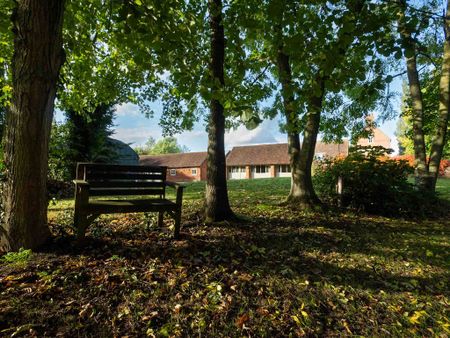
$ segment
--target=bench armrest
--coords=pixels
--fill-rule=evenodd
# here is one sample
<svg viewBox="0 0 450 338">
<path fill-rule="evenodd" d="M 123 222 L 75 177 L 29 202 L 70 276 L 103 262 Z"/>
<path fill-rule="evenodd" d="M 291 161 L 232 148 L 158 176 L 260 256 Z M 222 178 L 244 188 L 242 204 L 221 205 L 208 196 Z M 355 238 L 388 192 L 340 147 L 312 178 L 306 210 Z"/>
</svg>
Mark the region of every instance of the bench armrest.
<svg viewBox="0 0 450 338">
<path fill-rule="evenodd" d="M 185 188 L 185 185 L 173 182 L 166 181 L 165 183 L 167 187 L 168 186 L 169 186 L 176 189 L 181 189 Z"/>
<path fill-rule="evenodd" d="M 83 180 L 73 180 L 73 182 L 75 185 L 82 186 L 89 186 L 89 183 L 87 181 Z"/>
<path fill-rule="evenodd" d="M 179 184 L 174 182 L 170 182 L 166 181 L 165 184 L 176 189 L 176 204 L 180 206 L 181 209 L 182 202 L 183 190 L 185 187 L 185 185 Z"/>
</svg>

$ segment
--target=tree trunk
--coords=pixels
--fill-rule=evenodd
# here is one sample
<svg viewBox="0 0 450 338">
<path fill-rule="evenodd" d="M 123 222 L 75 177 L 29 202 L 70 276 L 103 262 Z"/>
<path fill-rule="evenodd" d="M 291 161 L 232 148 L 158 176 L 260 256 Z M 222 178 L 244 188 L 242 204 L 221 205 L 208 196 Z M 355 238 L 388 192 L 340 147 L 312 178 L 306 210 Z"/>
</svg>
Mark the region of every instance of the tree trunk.
<svg viewBox="0 0 450 338">
<path fill-rule="evenodd" d="M 294 106 L 294 99 L 292 83 L 292 77 L 289 56 L 285 54 L 282 47 L 279 47 L 277 55 L 277 64 L 279 80 L 281 87 L 281 91 L 283 99 L 284 113 L 286 119 L 286 123 L 288 131 L 288 151 L 290 160 L 291 174 L 291 189 L 286 201 L 288 203 L 296 203 L 302 194 L 301 178 L 302 174 L 300 170 L 300 141 L 298 129 L 298 119 L 296 110 Z"/>
<path fill-rule="evenodd" d="M 417 187 L 421 190 L 431 190 L 431 183 L 426 156 L 425 140 L 423 128 L 423 102 L 419 77 L 417 68 L 416 47 L 415 43 L 405 23 L 405 18 L 406 2 L 402 0 L 399 1 L 401 11 L 398 22 L 399 24 L 399 31 L 405 47 L 404 53 L 405 53 L 409 89 L 412 103 L 413 117 L 413 139 L 415 162 L 415 178 Z"/>
<path fill-rule="evenodd" d="M 441 162 L 444 147 L 446 143 L 447 131 L 449 127 L 450 91 L 450 1 L 447 1 L 447 7 L 444 28 L 445 36 L 443 57 L 442 68 L 442 72 L 440 80 L 440 91 L 439 114 L 439 119 L 437 127 L 437 130 L 432 142 L 429 166 L 429 171 L 432 178 L 432 190 L 434 192 L 439 172 L 440 160 Z"/>
<path fill-rule="evenodd" d="M 14 54 L 12 62 L 12 75 L 13 91 L 11 105 L 7 113 L 5 143 L 6 182 L 3 194 L 5 213 L 0 235 L 0 248 L 6 250 L 17 250 L 21 248 L 34 248 L 43 243 L 49 235 L 47 224 L 47 206 L 46 183 L 48 167 L 48 144 L 53 113 L 56 89 L 60 68 L 64 60 L 64 54 L 62 48 L 62 29 L 64 6 L 64 0 L 48 0 L 44 1 L 28 0 L 19 0 L 12 17 L 14 32 Z"/>
<path fill-rule="evenodd" d="M 323 97 L 325 90 L 325 79 L 319 76 L 316 80 L 316 84 L 319 88 L 319 96 L 313 96 L 308 102 L 308 108 L 306 125 L 303 135 L 303 141 L 300 153 L 300 178 L 301 194 L 298 199 L 303 208 L 312 208 L 321 204 L 321 203 L 315 192 L 312 181 L 312 165 L 314 157 L 316 143 L 319 131 Z"/>
<path fill-rule="evenodd" d="M 225 47 L 224 28 L 222 22 L 222 0 L 208 0 L 208 4 L 210 15 L 211 43 L 211 51 L 210 70 L 212 87 L 211 92 L 210 112 L 208 128 L 207 180 L 206 184 L 205 201 L 205 221 L 208 223 L 226 220 L 234 218 L 228 199 L 226 169 L 225 146 L 224 142 L 225 130 L 225 119 L 223 106 L 219 99 L 221 91 L 224 85 L 224 63 Z"/>
</svg>

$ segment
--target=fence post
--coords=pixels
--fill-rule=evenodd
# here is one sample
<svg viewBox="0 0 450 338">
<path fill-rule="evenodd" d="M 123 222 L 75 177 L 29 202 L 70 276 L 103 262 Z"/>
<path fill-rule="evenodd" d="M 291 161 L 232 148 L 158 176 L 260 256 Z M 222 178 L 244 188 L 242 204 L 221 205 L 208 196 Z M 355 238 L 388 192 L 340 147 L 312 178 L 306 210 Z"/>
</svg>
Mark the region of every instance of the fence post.
<svg viewBox="0 0 450 338">
<path fill-rule="evenodd" d="M 342 207 L 342 202 L 343 184 L 343 180 L 341 176 L 339 176 L 337 180 L 336 188 L 336 192 L 338 196 L 338 206 L 341 207 Z"/>
</svg>

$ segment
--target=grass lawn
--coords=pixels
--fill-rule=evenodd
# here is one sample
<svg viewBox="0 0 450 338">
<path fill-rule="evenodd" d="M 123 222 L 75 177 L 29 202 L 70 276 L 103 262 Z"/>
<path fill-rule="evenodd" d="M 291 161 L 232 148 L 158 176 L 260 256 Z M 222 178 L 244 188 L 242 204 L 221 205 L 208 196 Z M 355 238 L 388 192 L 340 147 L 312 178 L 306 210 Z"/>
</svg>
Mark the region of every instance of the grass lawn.
<svg viewBox="0 0 450 338">
<path fill-rule="evenodd" d="M 289 190 L 289 179 L 262 179 L 247 181 L 229 181 L 231 207 L 245 219 L 240 222 L 206 226 L 199 222 L 204 183 L 193 183 L 186 190 L 181 241 L 173 241 L 169 228 L 157 229 L 148 225 L 144 216 L 131 214 L 103 217 L 91 226 L 86 245 L 82 247 L 75 245 L 70 227 L 73 201 L 64 201 L 51 205 L 49 213 L 54 240 L 42 251 L 6 255 L 0 261 L 0 336 L 107 336 L 206 336 L 210 337 L 265 336 L 402 336 L 450 336 L 450 219 L 403 220 L 349 213 L 304 213 L 279 206 Z M 450 200 L 450 180 L 439 180 L 438 190 L 443 198 Z M 166 219 L 167 228 L 173 221 Z"/>
</svg>

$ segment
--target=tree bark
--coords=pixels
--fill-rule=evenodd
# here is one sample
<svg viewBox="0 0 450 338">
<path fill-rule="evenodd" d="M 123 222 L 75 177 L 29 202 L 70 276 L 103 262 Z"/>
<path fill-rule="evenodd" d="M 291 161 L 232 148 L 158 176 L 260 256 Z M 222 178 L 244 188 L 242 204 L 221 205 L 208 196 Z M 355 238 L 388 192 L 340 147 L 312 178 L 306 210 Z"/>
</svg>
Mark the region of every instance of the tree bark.
<svg viewBox="0 0 450 338">
<path fill-rule="evenodd" d="M 48 238 L 46 182 L 48 167 L 48 144 L 53 113 L 56 89 L 60 68 L 64 60 L 64 54 L 62 48 L 62 30 L 64 6 L 64 0 L 21 0 L 16 2 L 16 7 L 12 16 L 14 36 L 14 54 L 12 62 L 12 77 L 13 89 L 11 105 L 7 113 L 6 124 L 5 147 L 6 182 L 3 196 L 5 215 L 0 231 L 0 248 L 6 250 L 17 250 L 21 248 L 36 248 Z"/>
<path fill-rule="evenodd" d="M 282 47 L 279 47 L 277 55 L 277 64 L 279 81 L 281 85 L 281 91 L 283 99 L 284 114 L 286 119 L 286 123 L 288 131 L 288 151 L 290 160 L 291 174 L 291 189 L 286 201 L 288 203 L 296 203 L 303 194 L 302 192 L 301 179 L 302 174 L 300 170 L 300 141 L 298 129 L 298 120 L 297 113 L 294 106 L 294 99 L 292 83 L 292 77 L 289 56 L 285 54 Z"/>
<path fill-rule="evenodd" d="M 413 139 L 415 162 L 415 178 L 417 187 L 421 190 L 426 191 L 431 190 L 431 180 L 430 180 L 428 164 L 426 158 L 425 138 L 423 129 L 424 125 L 423 120 L 423 101 L 418 71 L 417 67 L 416 46 L 409 30 L 405 22 L 406 2 L 403 0 L 399 0 L 400 12 L 398 22 L 400 35 L 403 41 L 407 72 L 408 83 L 412 104 L 412 108 L 413 114 L 412 118 L 413 122 Z"/>
<path fill-rule="evenodd" d="M 444 30 L 445 36 L 443 57 L 441 78 L 440 79 L 440 87 L 439 118 L 436 133 L 434 136 L 432 143 L 429 166 L 429 172 L 432 179 L 431 187 L 432 191 L 435 191 L 436 182 L 438 177 L 440 163 L 446 142 L 447 132 L 449 127 L 450 91 L 450 1 L 447 1 L 447 7 L 444 25 Z"/>
<path fill-rule="evenodd" d="M 303 208 L 312 208 L 321 204 L 321 203 L 315 192 L 312 181 L 312 165 L 314 157 L 316 144 L 319 131 L 323 98 L 325 91 L 325 79 L 319 75 L 316 79 L 316 84 L 319 89 L 319 94 L 311 97 L 308 101 L 308 108 L 306 124 L 303 135 L 303 140 L 300 153 L 300 179 L 301 193 L 298 197 L 299 202 Z"/>
<path fill-rule="evenodd" d="M 211 49 L 210 70 L 212 87 L 211 92 L 210 112 L 208 128 L 207 178 L 205 197 L 205 221 L 208 223 L 226 220 L 234 218 L 234 215 L 230 207 L 227 189 L 226 163 L 224 137 L 225 135 L 225 122 L 224 109 L 220 99 L 221 91 L 224 85 L 224 67 L 225 45 L 224 28 L 222 22 L 222 0 L 208 0 L 208 5 L 210 14 L 211 44 Z"/>
</svg>

